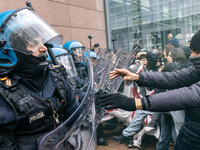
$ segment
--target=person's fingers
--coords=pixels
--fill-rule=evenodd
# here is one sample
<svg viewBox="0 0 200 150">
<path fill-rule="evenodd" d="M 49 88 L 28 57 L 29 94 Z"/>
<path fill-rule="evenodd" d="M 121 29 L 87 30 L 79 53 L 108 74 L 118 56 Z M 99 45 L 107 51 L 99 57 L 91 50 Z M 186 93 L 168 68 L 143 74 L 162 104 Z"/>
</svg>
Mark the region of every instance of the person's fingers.
<svg viewBox="0 0 200 150">
<path fill-rule="evenodd" d="M 120 75 L 109 75 L 109 79 L 111 80 L 119 76 Z"/>
<path fill-rule="evenodd" d="M 115 68 L 114 70 L 109 72 L 109 79 L 113 79 L 119 76 L 123 76 L 121 77 L 126 76 L 128 76 L 131 72 L 129 70 L 122 68 L 124 69 L 119 69 Z"/>
<path fill-rule="evenodd" d="M 110 102 L 108 103 L 113 102 L 113 98 L 109 97 L 101 99 L 98 98 L 98 101 L 99 103 Z"/>
<path fill-rule="evenodd" d="M 98 106 L 102 107 L 110 105 L 113 105 L 113 101 L 105 101 L 98 104 L 100 105 Z"/>
<path fill-rule="evenodd" d="M 124 69 L 119 69 L 115 68 L 114 70 L 119 74 L 121 75 L 122 74 L 126 73 L 126 69 L 122 68 Z"/>
<path fill-rule="evenodd" d="M 99 93 L 98 98 L 103 99 L 105 99 L 112 96 L 114 94 L 100 94 Z"/>
<path fill-rule="evenodd" d="M 109 74 L 109 79 L 111 77 L 113 79 L 118 76 L 120 75 L 115 71 L 110 71 Z"/>
<path fill-rule="evenodd" d="M 132 81 L 132 78 L 129 76 L 124 76 L 123 80 L 124 78 L 124 81 Z"/>
<path fill-rule="evenodd" d="M 117 72 L 114 68 L 114 70 L 109 72 L 109 74 L 117 74 Z"/>
<path fill-rule="evenodd" d="M 119 72 L 121 72 L 122 69 L 114 68 L 114 71 Z"/>
<path fill-rule="evenodd" d="M 120 71 L 120 75 L 121 74 L 124 76 L 126 76 L 130 74 L 131 72 L 128 70 L 124 68 L 117 71 Z"/>
<path fill-rule="evenodd" d="M 105 98 L 107 99 L 100 99 L 98 98 L 97 102 L 98 100 L 98 104 L 108 102 L 109 99 Z"/>
</svg>

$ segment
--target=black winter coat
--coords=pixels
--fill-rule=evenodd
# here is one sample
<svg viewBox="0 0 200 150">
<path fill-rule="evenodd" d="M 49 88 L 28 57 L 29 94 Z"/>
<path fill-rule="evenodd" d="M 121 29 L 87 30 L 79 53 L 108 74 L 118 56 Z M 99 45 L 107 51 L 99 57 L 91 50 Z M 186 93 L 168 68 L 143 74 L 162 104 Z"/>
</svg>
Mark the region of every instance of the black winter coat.
<svg viewBox="0 0 200 150">
<path fill-rule="evenodd" d="M 144 109 L 151 111 L 157 111 L 162 112 L 167 111 L 182 110 L 195 108 L 200 107 L 200 81 L 199 83 L 200 78 L 196 70 L 192 65 L 191 67 L 180 70 L 179 70 L 172 72 L 147 72 L 149 73 L 144 72 L 140 73 L 140 79 L 138 83 L 139 86 L 153 87 L 163 89 L 169 89 L 170 91 L 160 93 L 149 96 L 142 99 L 143 106 L 143 110 Z"/>
</svg>

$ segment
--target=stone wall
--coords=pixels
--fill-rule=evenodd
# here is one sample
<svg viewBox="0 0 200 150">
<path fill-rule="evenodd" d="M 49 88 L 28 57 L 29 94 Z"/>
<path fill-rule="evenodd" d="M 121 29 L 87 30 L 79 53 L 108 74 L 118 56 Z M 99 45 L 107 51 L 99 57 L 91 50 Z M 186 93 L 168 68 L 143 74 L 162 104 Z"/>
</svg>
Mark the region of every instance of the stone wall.
<svg viewBox="0 0 200 150">
<path fill-rule="evenodd" d="M 106 31 L 105 26 L 104 7 L 103 0 L 31 0 L 34 8 L 38 15 L 55 28 L 59 32 L 64 36 L 62 44 L 70 40 L 76 40 L 82 42 L 89 49 L 89 43 L 88 34 L 94 37 L 92 40 L 92 46 L 96 43 L 100 43 L 100 48 L 106 48 Z M 1 0 L 0 12 L 7 10 L 12 10 L 27 6 L 26 5 L 26 0 Z"/>
</svg>

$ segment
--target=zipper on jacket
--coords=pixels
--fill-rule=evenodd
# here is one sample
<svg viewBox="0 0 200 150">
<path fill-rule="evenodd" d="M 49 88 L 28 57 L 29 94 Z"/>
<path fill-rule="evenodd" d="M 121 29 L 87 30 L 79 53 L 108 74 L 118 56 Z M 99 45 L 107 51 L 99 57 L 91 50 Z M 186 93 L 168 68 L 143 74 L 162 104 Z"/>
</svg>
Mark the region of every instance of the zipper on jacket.
<svg viewBox="0 0 200 150">
<path fill-rule="evenodd" d="M 53 116 L 57 124 L 61 123 L 60 122 L 58 118 L 59 118 L 59 114 L 58 116 L 57 111 L 62 103 L 65 101 L 63 99 L 59 104 L 58 102 L 58 107 L 56 108 L 56 112 L 55 110 Z"/>
<path fill-rule="evenodd" d="M 54 116 L 54 111 L 55 113 L 54 108 L 54 107 L 51 100 L 49 99 L 48 99 L 50 102 L 52 109 L 53 114 L 53 118 L 55 119 Z M 56 128 L 56 126 L 55 121 L 53 119 L 54 128 Z"/>
<path fill-rule="evenodd" d="M 58 107 L 55 109 L 57 110 L 55 110 L 51 100 L 49 98 L 48 100 L 50 101 L 53 113 L 53 117 L 55 121 L 54 120 L 53 123 L 54 121 L 54 128 L 56 128 L 56 125 L 57 123 L 57 126 L 60 122 L 59 120 L 59 116 L 57 112 L 57 111 L 62 103 L 65 101 L 63 99 L 59 104 L 58 102 Z M 56 121 L 56 124 L 55 125 L 55 123 Z"/>
</svg>

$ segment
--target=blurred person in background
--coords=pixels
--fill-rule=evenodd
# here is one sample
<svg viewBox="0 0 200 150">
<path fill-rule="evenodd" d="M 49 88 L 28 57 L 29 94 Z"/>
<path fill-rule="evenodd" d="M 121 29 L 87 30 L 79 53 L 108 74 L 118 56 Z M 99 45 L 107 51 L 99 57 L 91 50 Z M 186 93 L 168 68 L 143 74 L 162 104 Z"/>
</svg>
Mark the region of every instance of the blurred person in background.
<svg viewBox="0 0 200 150">
<path fill-rule="evenodd" d="M 185 116 L 185 112 L 183 111 L 170 111 L 172 112 L 167 112 L 162 114 L 161 117 L 161 134 L 158 142 L 156 146 L 156 150 L 167 150 L 169 149 L 169 145 L 171 138 L 172 138 L 175 144 L 176 140 L 176 139 L 179 133 L 179 131 L 184 122 Z M 162 71 L 163 72 L 171 72 L 178 68 L 180 65 L 186 61 L 186 58 L 183 50 L 179 48 L 174 48 L 169 51 L 167 58 L 168 62 L 167 64 Z"/>
</svg>

